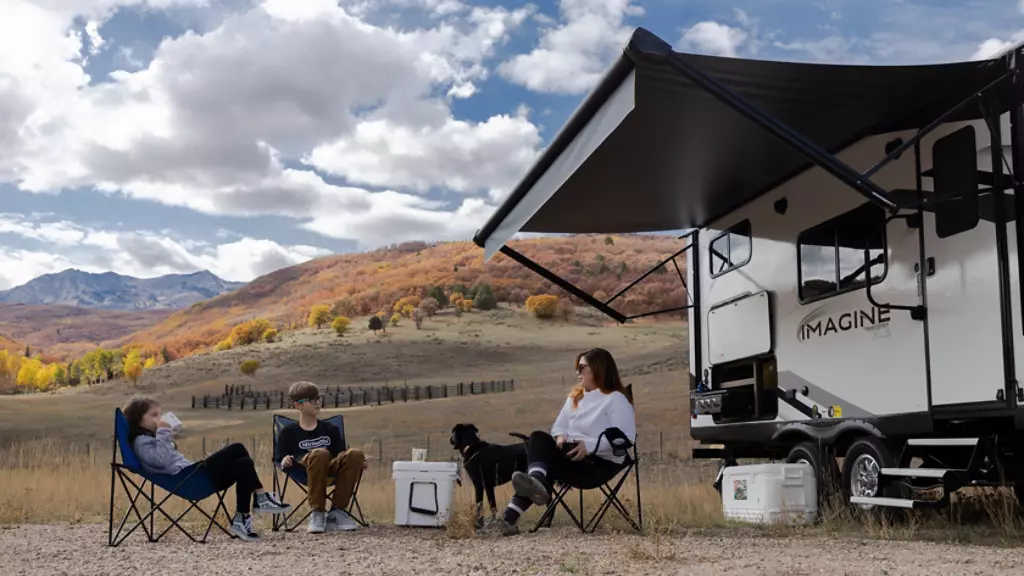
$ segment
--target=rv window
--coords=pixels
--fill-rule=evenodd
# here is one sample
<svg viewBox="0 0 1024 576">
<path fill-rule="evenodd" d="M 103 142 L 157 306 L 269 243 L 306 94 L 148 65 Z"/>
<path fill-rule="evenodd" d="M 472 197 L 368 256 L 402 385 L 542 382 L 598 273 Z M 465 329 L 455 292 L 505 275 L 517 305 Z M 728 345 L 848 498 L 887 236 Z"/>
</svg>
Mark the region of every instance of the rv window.
<svg viewBox="0 0 1024 576">
<path fill-rule="evenodd" d="M 798 238 L 799 300 L 805 303 L 861 288 L 866 285 L 868 263 L 870 263 L 871 283 L 879 283 L 888 270 L 885 254 L 885 213 L 873 203 L 867 203 L 802 233 Z"/>
<path fill-rule="evenodd" d="M 711 277 L 715 278 L 744 265 L 750 261 L 751 255 L 751 228 L 749 220 L 744 220 L 711 240 L 709 248 L 711 267 Z"/>
<path fill-rule="evenodd" d="M 973 126 L 969 125 L 938 140 L 933 147 L 933 176 L 935 195 L 937 199 L 935 211 L 935 223 L 936 233 L 939 238 L 946 238 L 975 228 L 980 221 L 978 179 L 978 167 L 975 132 Z"/>
</svg>

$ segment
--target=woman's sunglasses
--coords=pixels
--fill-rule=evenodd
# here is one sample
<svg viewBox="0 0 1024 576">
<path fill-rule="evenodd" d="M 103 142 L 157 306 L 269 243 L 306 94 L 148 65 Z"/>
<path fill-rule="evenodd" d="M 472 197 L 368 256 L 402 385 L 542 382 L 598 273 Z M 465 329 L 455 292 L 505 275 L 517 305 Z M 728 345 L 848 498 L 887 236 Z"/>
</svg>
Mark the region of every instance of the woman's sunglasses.
<svg viewBox="0 0 1024 576">
<path fill-rule="evenodd" d="M 577 365 L 576 372 L 581 372 L 586 368 L 588 367 L 588 364 L 582 362 Z"/>
</svg>

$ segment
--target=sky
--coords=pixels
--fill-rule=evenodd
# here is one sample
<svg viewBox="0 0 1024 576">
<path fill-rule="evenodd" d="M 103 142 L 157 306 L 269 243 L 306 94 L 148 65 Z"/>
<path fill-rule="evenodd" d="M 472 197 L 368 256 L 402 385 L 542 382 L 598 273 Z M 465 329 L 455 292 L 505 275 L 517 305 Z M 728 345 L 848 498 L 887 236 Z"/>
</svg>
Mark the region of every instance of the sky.
<svg viewBox="0 0 1024 576">
<path fill-rule="evenodd" d="M 407 240 L 468 240 L 521 178 L 641 25 L 682 51 L 771 60 L 872 64 L 918 64 L 986 58 L 1024 40 L 1024 0 L 756 0 L 51 0 L 4 0 L 0 25 L 0 290 L 67 268 L 148 277 L 206 269 L 228 280 L 243 281 L 323 255 L 370 249 Z"/>
</svg>

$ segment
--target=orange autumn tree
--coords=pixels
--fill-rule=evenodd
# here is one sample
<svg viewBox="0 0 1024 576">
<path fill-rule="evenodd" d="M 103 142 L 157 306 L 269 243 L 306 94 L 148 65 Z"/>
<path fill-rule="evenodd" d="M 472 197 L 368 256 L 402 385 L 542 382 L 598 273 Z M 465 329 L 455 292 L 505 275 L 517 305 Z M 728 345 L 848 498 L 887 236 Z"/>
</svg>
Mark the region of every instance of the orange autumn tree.
<svg viewBox="0 0 1024 576">
<path fill-rule="evenodd" d="M 533 314 L 536 318 L 544 319 L 553 318 L 558 311 L 559 301 L 558 297 L 550 294 L 542 294 L 540 295 L 530 296 L 526 301 L 525 305 L 528 312 Z"/>
</svg>

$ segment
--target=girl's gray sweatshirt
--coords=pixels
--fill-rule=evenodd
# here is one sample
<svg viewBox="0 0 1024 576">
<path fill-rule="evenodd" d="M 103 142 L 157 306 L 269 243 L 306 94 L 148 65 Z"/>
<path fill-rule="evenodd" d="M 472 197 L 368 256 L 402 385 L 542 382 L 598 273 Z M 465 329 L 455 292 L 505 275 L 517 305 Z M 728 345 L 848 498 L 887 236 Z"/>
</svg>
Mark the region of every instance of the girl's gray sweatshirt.
<svg viewBox="0 0 1024 576">
<path fill-rule="evenodd" d="M 162 427 L 157 430 L 155 437 L 144 434 L 140 434 L 133 442 L 133 450 L 142 465 L 144 471 L 155 474 L 176 474 L 193 463 L 174 448 L 171 439 L 171 429 Z"/>
</svg>

